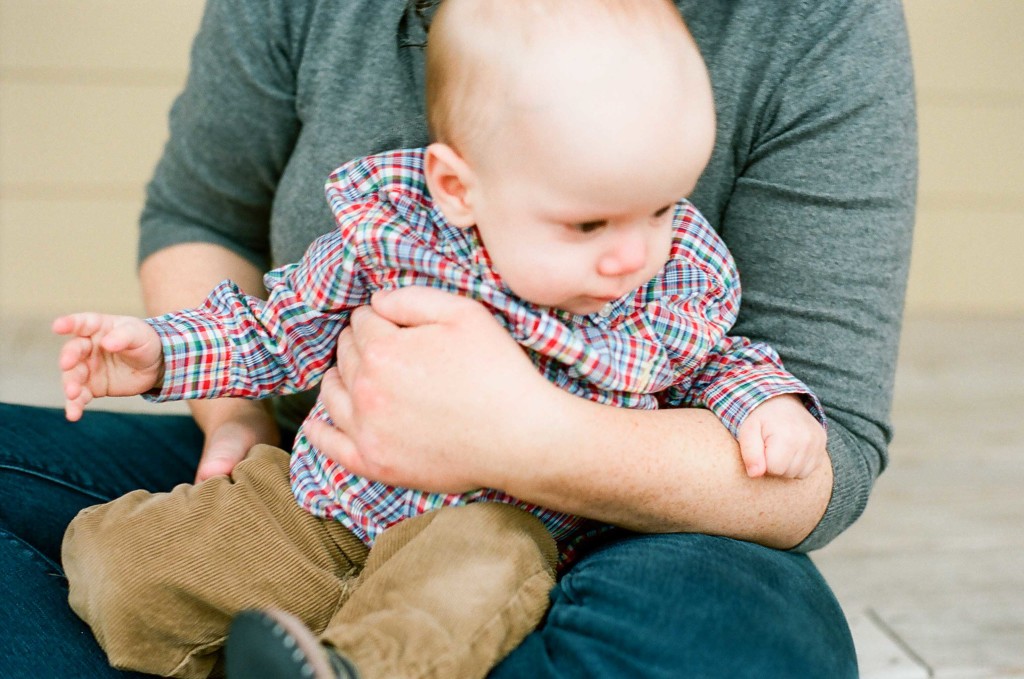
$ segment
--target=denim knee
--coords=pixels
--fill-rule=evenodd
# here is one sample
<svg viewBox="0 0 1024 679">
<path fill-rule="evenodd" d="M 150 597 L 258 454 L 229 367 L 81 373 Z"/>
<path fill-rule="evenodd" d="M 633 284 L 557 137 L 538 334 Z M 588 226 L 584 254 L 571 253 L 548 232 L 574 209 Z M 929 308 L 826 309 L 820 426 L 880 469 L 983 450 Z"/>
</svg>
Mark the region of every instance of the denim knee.
<svg viewBox="0 0 1024 679">
<path fill-rule="evenodd" d="M 667 535 L 632 535 L 613 541 L 584 556 L 553 591 L 552 606 L 546 622 L 491 675 L 495 677 L 524 677 L 528 667 L 534 677 L 817 677 L 857 677 L 853 640 L 839 605 L 809 558 L 725 538 L 692 534 Z"/>
<path fill-rule="evenodd" d="M 69 423 L 60 409 L 0 403 L 0 498 L 0 526 L 32 546 L 52 561 L 59 561 L 61 542 L 67 525 L 83 508 L 110 500 L 136 489 L 167 490 L 180 483 L 192 481 L 203 442 L 202 434 L 189 417 L 126 413 L 90 412 L 81 422 Z"/>
</svg>

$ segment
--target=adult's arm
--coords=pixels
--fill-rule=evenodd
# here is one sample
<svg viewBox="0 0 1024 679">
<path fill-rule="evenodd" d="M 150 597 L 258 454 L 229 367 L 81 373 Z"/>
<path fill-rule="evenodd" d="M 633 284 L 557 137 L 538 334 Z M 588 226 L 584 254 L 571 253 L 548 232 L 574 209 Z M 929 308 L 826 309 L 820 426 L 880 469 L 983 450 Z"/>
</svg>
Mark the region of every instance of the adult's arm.
<svg viewBox="0 0 1024 679">
<path fill-rule="evenodd" d="M 769 44 L 755 47 L 789 57 L 774 61 L 742 103 L 759 111 L 734 138 L 731 156 L 744 164 L 721 217 L 720 231 L 736 258 L 744 293 L 737 333 L 768 342 L 781 354 L 787 368 L 805 382 L 823 402 L 829 422 L 827 445 L 834 477 L 830 501 L 821 522 L 799 548 L 807 551 L 828 543 L 862 514 L 875 479 L 886 465 L 892 432 L 890 411 L 915 208 L 917 156 L 913 76 L 902 6 L 897 0 L 808 1 L 786 4 L 797 18 Z"/>
<path fill-rule="evenodd" d="M 274 191 L 299 129 L 294 106 L 293 70 L 288 60 L 287 32 L 280 28 L 293 22 L 280 14 L 289 3 L 256 7 L 256 3 L 234 3 L 210 0 L 194 42 L 187 85 L 170 112 L 170 137 L 148 188 L 139 241 L 140 278 L 148 313 L 155 315 L 198 304 L 217 283 L 229 277 L 251 294 L 263 294 L 261 272 L 269 268 L 269 223 Z M 277 427 L 265 404 L 229 399 L 189 403 L 195 417 L 207 438 L 197 478 L 228 472 L 254 443 L 280 441 Z"/>
<path fill-rule="evenodd" d="M 641 411 L 596 404 L 565 392 L 543 379 L 520 349 L 484 308 L 472 301 L 428 288 L 408 288 L 374 297 L 373 309 L 357 309 L 339 344 L 339 369 L 326 373 L 320 395 L 338 428 L 307 422 L 305 432 L 315 446 L 357 474 L 399 485 L 455 493 L 482 486 L 499 488 L 527 501 L 645 532 L 691 531 L 727 535 L 778 547 L 793 547 L 817 524 L 829 499 L 832 469 L 822 464 L 811 477 L 796 481 L 773 478 L 750 479 L 743 468 L 736 440 L 710 411 L 695 409 Z"/>
</svg>

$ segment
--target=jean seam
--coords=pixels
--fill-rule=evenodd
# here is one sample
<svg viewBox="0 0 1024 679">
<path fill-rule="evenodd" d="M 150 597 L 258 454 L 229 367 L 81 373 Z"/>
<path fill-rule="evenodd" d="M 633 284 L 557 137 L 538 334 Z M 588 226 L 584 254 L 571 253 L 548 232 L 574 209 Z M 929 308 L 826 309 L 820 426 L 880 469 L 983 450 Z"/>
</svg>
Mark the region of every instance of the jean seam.
<svg viewBox="0 0 1024 679">
<path fill-rule="evenodd" d="M 7 464 L 0 464 L 0 470 L 23 474 L 27 476 L 31 476 L 82 494 L 102 502 L 106 502 L 112 499 L 110 496 L 101 494 L 98 492 L 72 483 L 45 472 L 26 468 L 22 466 L 15 466 Z"/>
<path fill-rule="evenodd" d="M 0 539 L 6 539 L 15 543 L 26 551 L 30 556 L 39 560 L 58 575 L 63 578 L 64 574 L 63 568 L 57 563 L 48 557 L 33 546 L 14 534 L 4 528 L 0 528 Z"/>
</svg>

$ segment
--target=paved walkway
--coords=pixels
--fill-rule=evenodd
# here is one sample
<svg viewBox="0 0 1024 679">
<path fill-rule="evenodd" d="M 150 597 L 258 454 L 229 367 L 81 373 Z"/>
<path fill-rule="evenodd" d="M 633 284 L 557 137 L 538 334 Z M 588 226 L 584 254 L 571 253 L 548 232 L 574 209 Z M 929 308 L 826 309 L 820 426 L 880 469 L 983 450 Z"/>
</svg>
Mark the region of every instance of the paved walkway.
<svg viewBox="0 0 1024 679">
<path fill-rule="evenodd" d="M 906 324 L 894 406 L 895 438 L 891 448 L 891 465 L 879 480 L 863 518 L 815 558 L 843 604 L 853 627 L 864 678 L 929 677 L 1024 677 L 1024 321 L 914 321 Z"/>
</svg>

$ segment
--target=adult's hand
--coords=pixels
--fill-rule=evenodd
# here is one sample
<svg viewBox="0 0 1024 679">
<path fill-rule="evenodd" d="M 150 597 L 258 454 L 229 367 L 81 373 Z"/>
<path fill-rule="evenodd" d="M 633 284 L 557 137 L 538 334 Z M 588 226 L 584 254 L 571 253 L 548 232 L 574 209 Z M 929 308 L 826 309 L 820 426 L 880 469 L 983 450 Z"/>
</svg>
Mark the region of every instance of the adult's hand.
<svg viewBox="0 0 1024 679">
<path fill-rule="evenodd" d="M 338 368 L 328 372 L 321 385 L 321 397 L 336 426 L 306 425 L 307 436 L 323 453 L 357 474 L 395 485 L 439 492 L 463 492 L 481 487 L 505 488 L 508 473 L 521 474 L 531 437 L 549 422 L 567 395 L 548 383 L 536 370 L 527 356 L 483 306 L 469 299 L 428 287 L 409 287 L 375 295 L 371 307 L 358 308 L 339 340 Z"/>
<path fill-rule="evenodd" d="M 219 399 L 215 400 L 190 403 L 194 416 L 205 433 L 205 442 L 195 479 L 197 483 L 213 476 L 230 474 L 237 463 L 244 459 L 251 448 L 258 444 L 280 445 L 280 433 L 274 418 L 264 403 L 237 399 Z"/>
</svg>

